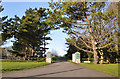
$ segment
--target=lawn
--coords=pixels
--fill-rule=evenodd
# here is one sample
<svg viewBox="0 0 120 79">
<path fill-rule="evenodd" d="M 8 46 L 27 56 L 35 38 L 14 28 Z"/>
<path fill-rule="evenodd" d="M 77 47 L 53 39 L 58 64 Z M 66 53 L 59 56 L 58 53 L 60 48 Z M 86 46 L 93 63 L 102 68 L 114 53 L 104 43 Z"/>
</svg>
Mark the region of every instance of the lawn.
<svg viewBox="0 0 120 79">
<path fill-rule="evenodd" d="M 51 63 L 41 62 L 32 61 L 34 62 L 30 61 L 32 62 L 25 61 L 27 62 L 2 62 L 2 73 L 12 71 L 22 70 L 27 69 L 39 67 L 44 66 L 49 64 Z"/>
<path fill-rule="evenodd" d="M 118 64 L 102 64 L 104 65 L 96 64 L 90 64 L 80 63 L 80 65 L 93 69 L 99 71 L 106 73 L 111 75 L 118 76 Z M 120 77 L 120 72 L 119 75 Z"/>
<path fill-rule="evenodd" d="M 87 67 L 92 69 L 106 73 L 111 75 L 118 76 L 120 77 L 120 73 L 118 71 L 118 64 L 101 64 L 103 65 L 99 64 L 95 64 L 91 63 L 92 64 L 79 63 L 79 65 Z M 68 61 L 73 62 L 71 60 Z M 120 64 L 119 65 L 120 67 Z"/>
</svg>

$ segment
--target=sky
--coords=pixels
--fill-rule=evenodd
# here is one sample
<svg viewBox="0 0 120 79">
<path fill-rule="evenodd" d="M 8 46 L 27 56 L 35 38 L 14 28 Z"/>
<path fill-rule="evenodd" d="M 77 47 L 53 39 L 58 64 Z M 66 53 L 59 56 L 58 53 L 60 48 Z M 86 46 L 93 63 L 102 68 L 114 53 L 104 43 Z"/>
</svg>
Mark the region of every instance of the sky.
<svg viewBox="0 0 120 79">
<path fill-rule="evenodd" d="M 49 6 L 48 2 L 2 2 L 2 5 L 4 9 L 3 11 L 0 15 L 1 16 L 8 16 L 8 18 L 11 18 L 15 16 L 13 15 L 16 15 L 20 17 L 22 17 L 24 14 L 26 10 L 26 9 L 33 8 L 38 8 L 42 7 L 44 8 L 48 8 Z M 57 51 L 58 55 L 61 55 L 62 56 L 68 52 L 64 51 L 67 50 L 67 44 L 66 46 L 65 41 L 66 43 L 65 38 L 68 38 L 67 34 L 63 33 L 62 30 L 63 29 L 58 29 L 60 30 L 50 31 L 52 32 L 48 35 L 52 38 L 52 41 L 48 41 L 50 44 L 46 46 L 46 47 L 50 48 L 46 51 L 49 52 L 47 51 L 51 52 L 53 50 Z M 10 41 L 15 39 L 13 38 L 9 39 L 11 40 L 7 40 L 7 41 L 3 47 L 7 46 L 5 47 L 11 46 L 14 44 Z"/>
</svg>

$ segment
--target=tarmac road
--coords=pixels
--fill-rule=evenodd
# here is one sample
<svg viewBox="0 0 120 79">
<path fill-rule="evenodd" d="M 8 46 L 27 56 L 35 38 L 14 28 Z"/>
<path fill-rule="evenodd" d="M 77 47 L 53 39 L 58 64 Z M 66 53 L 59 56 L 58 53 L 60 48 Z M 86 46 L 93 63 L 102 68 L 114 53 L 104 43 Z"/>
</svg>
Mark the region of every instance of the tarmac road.
<svg viewBox="0 0 120 79">
<path fill-rule="evenodd" d="M 11 77 L 13 79 L 13 77 L 16 77 L 17 79 L 19 78 L 21 79 L 21 77 L 26 77 L 23 79 L 30 78 L 28 79 L 32 78 L 31 79 L 35 78 L 44 77 L 115 77 L 110 75 L 109 75 L 102 72 L 101 72 L 87 68 L 79 65 L 75 64 L 65 61 L 64 62 L 60 62 L 54 63 L 46 66 L 30 69 L 18 71 L 7 72 L 2 74 L 3 78 L 7 77 Z"/>
</svg>

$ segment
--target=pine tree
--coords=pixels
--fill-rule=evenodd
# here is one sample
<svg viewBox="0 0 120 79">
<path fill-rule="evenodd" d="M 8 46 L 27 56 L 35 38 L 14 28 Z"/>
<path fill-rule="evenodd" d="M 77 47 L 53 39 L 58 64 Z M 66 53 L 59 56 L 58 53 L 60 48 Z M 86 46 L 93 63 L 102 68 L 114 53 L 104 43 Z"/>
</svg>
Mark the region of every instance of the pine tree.
<svg viewBox="0 0 120 79">
<path fill-rule="evenodd" d="M 88 48 L 86 49 L 83 48 L 85 47 L 80 47 L 74 42 L 74 47 L 75 45 L 78 49 L 88 53 L 93 53 L 94 55 L 94 63 L 97 64 L 98 62 L 98 54 L 97 50 L 99 50 L 103 48 L 105 48 L 111 44 L 112 44 L 112 42 L 108 40 L 114 35 L 113 31 L 117 26 L 115 21 L 117 20 L 115 19 L 114 18 L 114 12 L 104 12 L 105 3 L 103 2 L 53 2 L 49 3 L 50 7 L 51 7 L 52 11 L 49 11 L 50 16 L 49 16 L 48 23 L 49 24 L 55 26 L 57 29 L 60 25 L 60 27 L 64 28 L 65 32 L 66 32 L 75 36 L 76 37 L 75 39 L 80 39 L 83 44 Z M 51 22 L 49 22 L 50 21 L 51 19 Z M 77 40 L 73 40 L 75 41 Z"/>
<path fill-rule="evenodd" d="M 33 9 L 31 8 L 27 10 L 26 10 L 25 14 L 26 15 L 21 18 L 19 18 L 16 14 L 14 18 L 11 18 L 4 23 L 2 25 L 3 29 L 2 27 L 3 32 L 2 35 L 4 42 L 7 39 L 9 39 L 13 37 L 15 38 L 15 40 L 13 44 L 13 49 L 19 53 L 23 54 L 24 53 L 25 58 L 28 57 L 34 56 L 34 53 L 37 53 L 39 51 L 44 51 L 47 49 L 43 50 L 45 48 L 41 46 L 44 44 L 44 40 L 49 40 L 52 38 L 48 37 L 43 37 L 46 35 L 50 33 L 51 28 L 46 24 L 45 20 L 47 19 L 47 15 L 46 10 L 45 8 L 41 8 L 37 9 L 38 8 Z"/>
</svg>

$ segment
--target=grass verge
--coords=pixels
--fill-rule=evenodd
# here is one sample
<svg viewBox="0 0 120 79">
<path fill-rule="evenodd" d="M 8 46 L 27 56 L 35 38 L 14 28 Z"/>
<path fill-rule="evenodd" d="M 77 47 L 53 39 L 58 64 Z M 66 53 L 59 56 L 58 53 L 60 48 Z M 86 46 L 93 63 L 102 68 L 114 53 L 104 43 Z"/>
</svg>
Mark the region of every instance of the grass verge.
<svg viewBox="0 0 120 79">
<path fill-rule="evenodd" d="M 79 63 L 79 65 L 90 68 L 91 69 L 95 70 L 106 73 L 112 75 L 119 77 L 120 77 L 120 73 L 118 71 L 118 64 L 101 64 L 103 65 L 99 64 L 95 64 L 91 63 L 92 64 L 83 63 Z M 67 60 L 70 62 L 72 62 L 72 60 Z M 119 65 L 120 67 L 120 64 Z"/>
<path fill-rule="evenodd" d="M 2 62 L 2 70 L 1 68 L 2 72 L 2 73 L 11 71 L 15 71 L 27 69 L 39 67 L 44 66 L 52 63 L 41 62 L 37 62 L 33 61 L 35 62 Z"/>
</svg>

